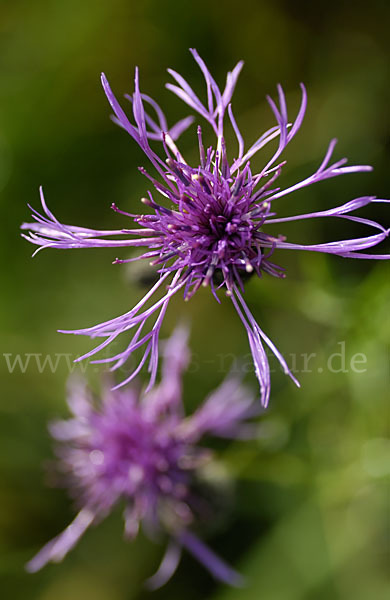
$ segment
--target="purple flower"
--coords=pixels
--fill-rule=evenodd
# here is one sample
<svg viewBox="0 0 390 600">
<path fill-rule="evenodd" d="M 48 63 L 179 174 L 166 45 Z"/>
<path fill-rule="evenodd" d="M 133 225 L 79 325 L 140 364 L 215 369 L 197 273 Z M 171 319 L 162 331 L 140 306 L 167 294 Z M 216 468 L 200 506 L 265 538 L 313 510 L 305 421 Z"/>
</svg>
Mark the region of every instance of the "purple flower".
<svg viewBox="0 0 390 600">
<path fill-rule="evenodd" d="M 148 582 L 150 587 L 158 587 L 168 580 L 178 565 L 182 547 L 190 552 L 219 580 L 234 585 L 241 584 L 241 577 L 209 549 L 193 532 L 194 527 L 210 510 L 207 499 L 202 496 L 199 475 L 201 470 L 212 458 L 212 451 L 197 443 L 207 434 L 235 438 L 253 437 L 256 425 L 246 421 L 260 411 L 253 403 L 253 397 L 232 374 L 207 398 L 202 406 L 191 416 L 185 416 L 182 401 L 182 373 L 188 363 L 187 330 L 177 329 L 165 345 L 161 383 L 146 394 L 141 396 L 133 386 L 122 390 L 104 390 L 101 408 L 96 408 L 85 383 L 73 381 L 69 391 L 68 403 L 73 414 L 71 419 L 51 424 L 51 434 L 60 443 L 57 451 L 61 471 L 66 473 L 67 482 L 79 507 L 79 512 L 74 520 L 62 533 L 47 544 L 27 565 L 29 572 L 35 572 L 49 562 L 59 562 L 74 546 L 89 526 L 103 519 L 121 499 L 125 504 L 124 517 L 126 538 L 135 538 L 141 524 L 152 538 L 168 536 L 169 540 L 165 556 L 158 571 Z"/>
<path fill-rule="evenodd" d="M 162 205 L 151 192 L 142 200 L 149 213 L 145 215 L 134 215 L 122 212 L 113 204 L 113 209 L 133 220 L 137 228 L 104 231 L 61 224 L 47 208 L 41 189 L 41 198 L 44 216 L 32 210 L 36 223 L 22 225 L 30 232 L 24 237 L 41 248 L 124 247 L 144 246 L 147 250 L 139 257 L 113 261 L 119 263 L 145 258 L 158 266 L 159 280 L 136 306 L 126 314 L 96 326 L 65 332 L 105 338 L 103 342 L 83 357 L 91 356 L 109 344 L 122 333 L 135 328 L 135 334 L 124 351 L 110 358 L 95 362 L 112 362 L 115 370 L 138 348 L 144 345 L 144 353 L 136 371 L 122 383 L 127 383 L 142 367 L 149 356 L 150 388 L 154 383 L 157 371 L 159 332 L 170 298 L 181 289 L 187 301 L 201 285 L 209 286 L 218 303 L 217 289 L 225 289 L 246 329 L 261 390 L 262 405 L 267 406 L 270 392 L 270 372 L 263 342 L 273 351 L 286 372 L 297 383 L 281 354 L 256 322 L 243 298 L 244 280 L 247 274 L 285 276 L 284 269 L 272 261 L 276 250 L 303 250 L 333 254 L 343 257 L 388 259 L 390 255 L 374 255 L 361 252 L 378 244 L 388 236 L 389 230 L 373 221 L 349 214 L 370 203 L 389 201 L 368 197 L 359 197 L 333 209 L 276 219 L 276 201 L 286 195 L 317 182 L 343 174 L 370 171 L 371 166 L 347 166 L 344 158 L 331 164 L 331 157 L 337 140 L 332 140 L 318 169 L 305 179 L 287 188 L 274 187 L 285 163 L 279 160 L 282 152 L 298 131 L 306 109 L 306 91 L 301 83 L 302 99 L 296 119 L 289 123 L 284 92 L 278 84 L 278 106 L 271 98 L 267 98 L 277 124 L 267 130 L 247 149 L 232 111 L 231 99 L 243 63 L 239 62 L 227 76 L 225 88 L 221 91 L 195 49 L 191 51 L 205 78 L 207 102 L 203 103 L 182 76 L 172 70 L 168 70 L 175 82 L 166 86 L 208 122 L 216 136 L 216 147 L 204 147 L 201 127 L 197 128 L 200 165 L 189 166 L 175 144 L 176 137 L 192 122 L 191 118 L 184 119 L 169 129 L 164 114 L 154 100 L 140 92 L 138 68 L 135 72 L 135 90 L 132 96 L 125 96 L 132 106 L 134 120 L 132 124 L 113 94 L 104 75 L 102 81 L 105 92 L 115 114 L 114 119 L 140 146 L 158 173 L 158 180 L 143 168 L 139 168 L 163 199 Z M 335 217 L 357 222 L 373 228 L 374 233 L 365 237 L 310 245 L 287 242 L 284 236 L 275 236 L 268 232 L 268 226 L 289 221 L 327 217 Z M 278 139 L 277 149 L 259 173 L 252 173 L 249 160 L 273 139 Z M 237 139 L 236 159 L 228 159 L 224 136 L 224 122 L 228 118 Z M 149 140 L 160 140 L 166 157 L 165 161 L 151 148 Z M 163 295 L 147 309 L 145 304 L 159 290 L 165 288 Z M 142 331 L 151 317 L 156 319 L 146 334 Z M 155 111 L 157 117 L 151 117 L 145 110 L 146 103 Z"/>
</svg>

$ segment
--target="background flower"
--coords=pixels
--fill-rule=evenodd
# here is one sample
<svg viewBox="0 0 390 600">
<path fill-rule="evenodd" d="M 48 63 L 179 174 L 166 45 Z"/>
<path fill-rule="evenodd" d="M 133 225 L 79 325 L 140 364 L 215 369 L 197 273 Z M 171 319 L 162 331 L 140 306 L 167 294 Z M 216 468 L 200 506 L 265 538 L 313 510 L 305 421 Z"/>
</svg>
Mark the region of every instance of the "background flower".
<svg viewBox="0 0 390 600">
<path fill-rule="evenodd" d="M 68 394 L 68 403 L 73 415 L 71 419 L 53 423 L 50 428 L 52 436 L 58 443 L 59 469 L 65 477 L 79 510 L 78 514 L 66 529 L 43 547 L 27 565 L 27 571 L 36 572 L 48 563 L 61 561 L 90 526 L 105 518 L 121 499 L 125 504 L 124 517 L 126 538 L 135 539 L 141 526 L 153 538 L 165 533 L 170 540 L 158 572 L 147 581 L 152 590 L 165 584 L 177 568 L 182 548 L 188 549 L 219 581 L 236 586 L 242 584 L 242 578 L 199 539 L 193 530 L 199 520 L 214 520 L 212 506 L 197 487 L 201 481 L 202 466 L 213 460 L 208 448 L 200 446 L 200 440 L 206 435 L 240 437 L 255 434 L 255 425 L 246 421 L 255 414 L 252 395 L 241 384 L 238 378 L 231 376 L 200 405 L 192 415 L 185 416 L 182 398 L 182 373 L 189 363 L 188 333 L 184 328 L 177 328 L 165 345 L 161 382 L 147 394 L 140 394 L 134 387 L 111 391 L 108 387 L 103 390 L 101 402 L 96 406 L 85 382 L 72 380 Z"/>
</svg>

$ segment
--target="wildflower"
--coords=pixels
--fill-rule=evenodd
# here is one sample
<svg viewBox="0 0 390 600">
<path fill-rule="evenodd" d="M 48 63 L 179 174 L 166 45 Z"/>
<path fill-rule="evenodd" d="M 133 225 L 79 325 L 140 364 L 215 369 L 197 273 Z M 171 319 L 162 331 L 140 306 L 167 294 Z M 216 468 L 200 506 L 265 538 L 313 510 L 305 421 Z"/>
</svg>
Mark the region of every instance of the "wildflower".
<svg viewBox="0 0 390 600">
<path fill-rule="evenodd" d="M 96 408 L 85 383 L 73 381 L 67 400 L 74 417 L 51 425 L 51 434 L 59 443 L 58 453 L 61 471 L 66 473 L 68 483 L 80 509 L 75 519 L 62 533 L 47 544 L 27 565 L 29 572 L 35 572 L 49 562 L 59 562 L 74 546 L 89 526 L 103 519 L 120 500 L 124 501 L 125 537 L 134 539 L 141 525 L 153 539 L 167 534 L 169 538 L 166 554 L 157 573 L 149 581 L 149 587 L 158 587 L 167 581 L 178 565 L 183 547 L 205 566 L 217 579 L 233 585 L 240 585 L 241 577 L 200 540 L 193 529 L 209 510 L 206 498 L 202 497 L 198 475 L 212 459 L 212 451 L 197 444 L 204 435 L 211 435 L 235 438 L 253 436 L 255 425 L 247 420 L 259 410 L 253 406 L 253 398 L 236 377 L 231 375 L 207 398 L 202 406 L 191 416 L 185 416 L 182 401 L 182 374 L 188 363 L 187 331 L 178 328 L 165 345 L 161 383 L 145 395 L 140 395 L 131 385 L 124 390 L 104 390 L 100 409 Z"/>
<path fill-rule="evenodd" d="M 183 77 L 173 70 L 168 70 L 175 82 L 166 86 L 209 123 L 216 136 L 216 147 L 204 147 L 201 126 L 197 128 L 200 165 L 189 166 L 174 142 L 191 121 L 189 117 L 169 129 L 163 112 L 154 100 L 140 92 L 138 68 L 135 72 L 135 92 L 126 98 L 132 105 L 134 121 L 133 125 L 113 94 L 106 78 L 102 74 L 102 84 L 115 115 L 114 119 L 139 145 L 158 173 L 159 179 L 139 168 L 167 203 L 160 204 L 150 191 L 142 201 L 150 213 L 137 215 L 124 213 L 112 204 L 113 209 L 133 220 L 137 228 L 104 231 L 61 224 L 47 207 L 41 189 L 41 200 L 45 216 L 33 211 L 36 223 L 21 226 L 30 231 L 25 237 L 40 248 L 134 247 L 143 246 L 148 250 L 135 258 L 113 261 L 117 264 L 145 258 L 159 267 L 159 279 L 146 295 L 126 314 L 92 327 L 64 332 L 106 338 L 103 342 L 82 358 L 93 355 L 109 344 L 123 332 L 137 328 L 126 349 L 115 356 L 95 362 L 112 362 L 115 370 L 138 348 L 144 345 L 144 354 L 137 368 L 122 384 L 127 383 L 142 367 L 149 356 L 150 388 L 154 383 L 157 371 L 159 331 L 170 300 L 180 289 L 187 300 L 202 286 L 209 286 L 218 303 L 217 290 L 224 287 L 246 329 L 260 387 L 262 405 L 267 406 L 270 392 L 270 371 L 263 342 L 273 351 L 287 374 L 297 383 L 281 354 L 257 323 L 244 300 L 244 280 L 247 274 L 285 276 L 283 267 L 273 262 L 275 250 L 302 250 L 327 253 L 344 257 L 372 259 L 388 259 L 390 255 L 374 255 L 360 252 L 379 243 L 388 236 L 389 231 L 374 221 L 350 215 L 353 211 L 375 202 L 387 202 L 370 196 L 357 198 L 333 209 L 276 219 L 276 200 L 314 183 L 344 174 L 371 171 L 370 165 L 345 166 L 346 158 L 330 163 L 336 140 L 332 140 L 318 169 L 310 176 L 287 188 L 273 187 L 286 162 L 279 162 L 281 154 L 300 128 L 306 108 L 306 89 L 301 83 L 302 99 L 295 121 L 289 123 L 285 97 L 282 87 L 278 85 L 278 105 L 268 96 L 268 102 L 276 120 L 276 125 L 267 130 L 247 150 L 232 110 L 231 99 L 243 63 L 239 62 L 227 76 L 225 88 L 221 91 L 201 58 L 195 50 L 191 51 L 204 76 L 207 94 L 207 104 L 202 102 Z M 337 217 L 373 227 L 374 233 L 365 237 L 308 245 L 288 242 L 284 236 L 275 236 L 266 231 L 268 226 L 296 220 Z M 274 139 L 278 139 L 277 149 L 259 173 L 252 173 L 250 163 L 252 157 Z M 238 146 L 235 160 L 228 160 L 224 135 L 224 123 L 227 117 L 234 131 Z M 151 147 L 149 140 L 160 140 L 166 157 L 165 162 Z M 164 294 L 147 309 L 146 304 L 164 285 Z M 156 320 L 147 333 L 141 334 L 145 325 L 153 316 Z M 157 118 L 153 118 L 145 111 L 145 105 L 152 106 Z"/>
</svg>

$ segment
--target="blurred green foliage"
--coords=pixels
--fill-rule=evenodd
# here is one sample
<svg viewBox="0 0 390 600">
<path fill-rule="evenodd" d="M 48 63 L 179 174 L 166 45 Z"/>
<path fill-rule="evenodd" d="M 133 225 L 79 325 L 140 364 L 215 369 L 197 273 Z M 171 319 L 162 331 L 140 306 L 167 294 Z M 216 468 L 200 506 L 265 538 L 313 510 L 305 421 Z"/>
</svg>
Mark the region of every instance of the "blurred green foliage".
<svg viewBox="0 0 390 600">
<path fill-rule="evenodd" d="M 202 81 L 187 49 L 196 46 L 219 82 L 240 57 L 246 61 L 233 104 L 243 132 L 250 139 L 274 123 L 264 98 L 281 81 L 292 109 L 298 105 L 298 82 L 305 81 L 309 95 L 308 113 L 301 131 L 287 152 L 286 185 L 308 174 L 321 159 L 330 137 L 340 137 L 337 156 L 348 156 L 352 162 L 375 164 L 375 173 L 341 178 L 320 184 L 281 201 L 280 210 L 284 214 L 330 207 L 366 193 L 389 198 L 389 5 L 386 1 L 320 3 L 259 0 L 223 3 L 145 0 L 35 0 L 3 0 L 0 4 L 0 186 L 2 206 L 0 324 L 1 334 L 0 575 L 2 598 L 41 600 L 126 600 L 147 598 L 141 581 L 155 570 L 163 549 L 140 537 L 133 545 L 122 541 L 120 510 L 87 535 L 64 563 L 32 576 L 23 573 L 24 562 L 70 521 L 72 509 L 64 491 L 45 487 L 42 463 L 52 456 L 46 424 L 52 417 L 66 414 L 64 391 L 68 368 L 64 360 L 53 373 L 48 367 L 41 373 L 32 361 L 26 370 L 9 373 L 4 354 L 30 353 L 78 355 L 92 346 L 90 340 L 57 334 L 57 328 L 75 328 L 98 322 L 128 309 L 141 294 L 127 268 L 111 265 L 111 251 L 44 252 L 31 261 L 31 247 L 18 238 L 19 223 L 30 218 L 26 203 L 38 206 L 38 185 L 43 184 L 50 207 L 64 222 L 118 228 L 123 221 L 108 209 L 113 200 L 125 210 L 136 210 L 147 185 L 135 167 L 145 160 L 136 145 L 108 120 L 109 109 L 98 79 L 103 69 L 118 94 L 132 90 L 133 66 L 140 65 L 142 89 L 160 101 L 171 121 L 188 113 L 164 88 L 166 67 L 172 66 L 196 85 Z M 246 295 L 256 317 L 297 371 L 302 387 L 299 391 L 275 368 L 271 406 L 261 418 L 259 438 L 251 443 L 236 442 L 216 449 L 226 472 L 236 479 L 235 509 L 209 540 L 213 547 L 243 571 L 248 583 L 240 592 L 219 586 L 189 557 L 185 557 L 175 578 L 153 597 L 157 599 L 328 600 L 382 600 L 389 595 L 389 477 L 390 473 L 389 410 L 389 271 L 386 264 L 285 252 L 280 259 L 289 271 L 285 282 L 267 278 L 249 283 Z M 192 318 L 193 367 L 186 377 L 187 405 L 194 406 L 225 375 L 228 355 L 248 357 L 246 335 L 228 301 L 219 306 L 205 290 L 186 305 L 176 298 L 167 316 L 163 334 L 168 334 L 180 314 Z M 344 222 L 291 224 L 287 233 L 291 239 L 319 242 L 347 235 Z M 183 137 L 182 149 L 191 159 L 196 155 L 193 129 Z M 350 368 L 356 353 L 367 357 L 359 373 Z M 368 215 L 386 222 L 384 206 L 366 210 Z M 256 391 L 254 373 L 248 373 L 247 382 Z M 330 357 L 345 350 L 345 369 L 340 357 Z M 305 368 L 303 355 L 313 354 Z"/>
</svg>

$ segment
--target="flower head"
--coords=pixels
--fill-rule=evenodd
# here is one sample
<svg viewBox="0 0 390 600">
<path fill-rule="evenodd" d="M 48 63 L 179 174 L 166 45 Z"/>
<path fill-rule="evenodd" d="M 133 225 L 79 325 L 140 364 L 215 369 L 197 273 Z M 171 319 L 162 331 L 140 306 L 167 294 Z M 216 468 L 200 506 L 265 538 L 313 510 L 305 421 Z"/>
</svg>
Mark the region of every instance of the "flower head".
<svg viewBox="0 0 390 600">
<path fill-rule="evenodd" d="M 154 383 L 157 371 L 158 339 L 161 324 L 171 297 L 181 289 L 185 299 L 189 299 L 201 285 L 209 286 L 218 303 L 217 289 L 225 289 L 246 329 L 261 390 L 262 405 L 267 406 L 270 392 L 270 372 L 263 342 L 274 352 L 286 372 L 297 383 L 282 356 L 256 322 L 243 298 L 245 276 L 249 273 L 285 277 L 284 268 L 274 262 L 274 252 L 280 249 L 313 251 L 334 254 L 343 257 L 386 259 L 390 256 L 361 253 L 388 237 L 389 231 L 376 222 L 349 214 L 372 202 L 389 202 L 373 197 L 360 197 L 333 209 L 276 219 L 276 200 L 310 185 L 340 175 L 371 170 L 370 166 L 346 166 L 345 158 L 330 163 L 336 140 L 331 141 L 322 162 L 314 174 L 287 188 L 274 187 L 286 162 L 280 162 L 281 154 L 300 128 L 306 108 L 306 89 L 301 83 L 302 99 L 296 119 L 289 123 L 285 97 L 282 87 L 278 85 L 278 106 L 269 96 L 267 100 L 277 122 L 247 149 L 234 116 L 231 103 L 233 92 L 243 63 L 239 62 L 227 76 L 225 88 L 221 91 L 196 50 L 191 51 L 204 76 L 208 102 L 203 103 L 182 76 L 173 70 L 168 70 L 175 82 L 166 86 L 208 123 L 217 137 L 215 146 L 204 147 L 201 127 L 196 128 L 199 151 L 199 165 L 189 165 L 175 144 L 176 137 L 193 121 L 189 117 L 169 129 L 163 112 L 154 100 L 140 92 L 138 68 L 135 73 L 135 90 L 132 96 L 126 96 L 132 105 L 134 124 L 129 119 L 113 94 L 106 78 L 102 74 L 102 84 L 115 115 L 114 119 L 139 145 L 157 172 L 158 180 L 142 167 L 141 171 L 150 181 L 154 189 L 142 201 L 149 213 L 140 215 L 123 214 L 114 204 L 113 209 L 135 221 L 137 228 L 111 231 L 96 230 L 61 224 L 48 209 L 41 190 L 41 199 L 45 217 L 34 211 L 35 223 L 22 225 L 30 231 L 26 238 L 41 248 L 122 247 L 144 246 L 147 250 L 139 257 L 114 261 L 120 263 L 143 258 L 158 266 L 159 280 L 136 306 L 124 315 L 92 327 L 68 332 L 106 339 L 85 357 L 95 354 L 123 332 L 136 328 L 135 333 L 124 352 L 99 362 L 112 362 L 114 369 L 123 364 L 134 350 L 144 345 L 145 351 L 137 369 L 123 384 L 127 383 L 142 367 L 149 356 L 150 386 Z M 361 223 L 373 228 L 374 233 L 365 237 L 309 245 L 287 242 L 285 237 L 270 234 L 267 226 L 288 221 L 336 217 Z M 250 159 L 273 139 L 278 139 L 277 149 L 258 173 L 252 173 Z M 229 159 L 224 138 L 225 120 L 230 122 L 237 140 L 236 159 Z M 150 140 L 160 140 L 165 157 L 165 161 L 150 147 Z M 167 288 L 161 297 L 145 310 L 145 304 L 163 285 Z M 156 320 L 147 333 L 141 333 L 150 316 Z M 146 112 L 145 105 L 151 106 L 156 114 L 157 120 Z M 163 197 L 162 204 L 157 199 L 157 193 Z"/>
<path fill-rule="evenodd" d="M 161 383 L 142 397 L 132 386 L 122 390 L 104 390 L 101 406 L 97 409 L 85 383 L 73 381 L 69 391 L 68 403 L 73 413 L 73 418 L 51 424 L 51 435 L 57 440 L 60 465 L 79 508 L 76 518 L 60 535 L 46 545 L 27 565 L 28 571 L 37 571 L 50 561 L 58 562 L 69 552 L 89 526 L 105 517 L 121 499 L 124 503 L 125 536 L 135 538 L 141 523 L 150 535 L 168 534 L 170 540 L 165 557 L 158 572 L 148 583 L 153 587 L 161 586 L 173 573 L 179 561 L 181 548 L 185 548 L 206 566 L 216 578 L 231 584 L 239 584 L 240 577 L 207 547 L 193 532 L 194 527 L 208 509 L 207 499 L 202 498 L 201 487 L 196 485 L 201 468 L 212 459 L 212 451 L 197 443 L 206 434 L 229 437 L 242 437 L 253 436 L 255 425 L 248 422 L 248 418 L 254 415 L 253 399 L 237 378 L 230 376 L 208 397 L 203 405 L 190 417 L 183 414 L 181 377 L 189 358 L 186 329 L 177 329 L 165 345 Z"/>
</svg>

